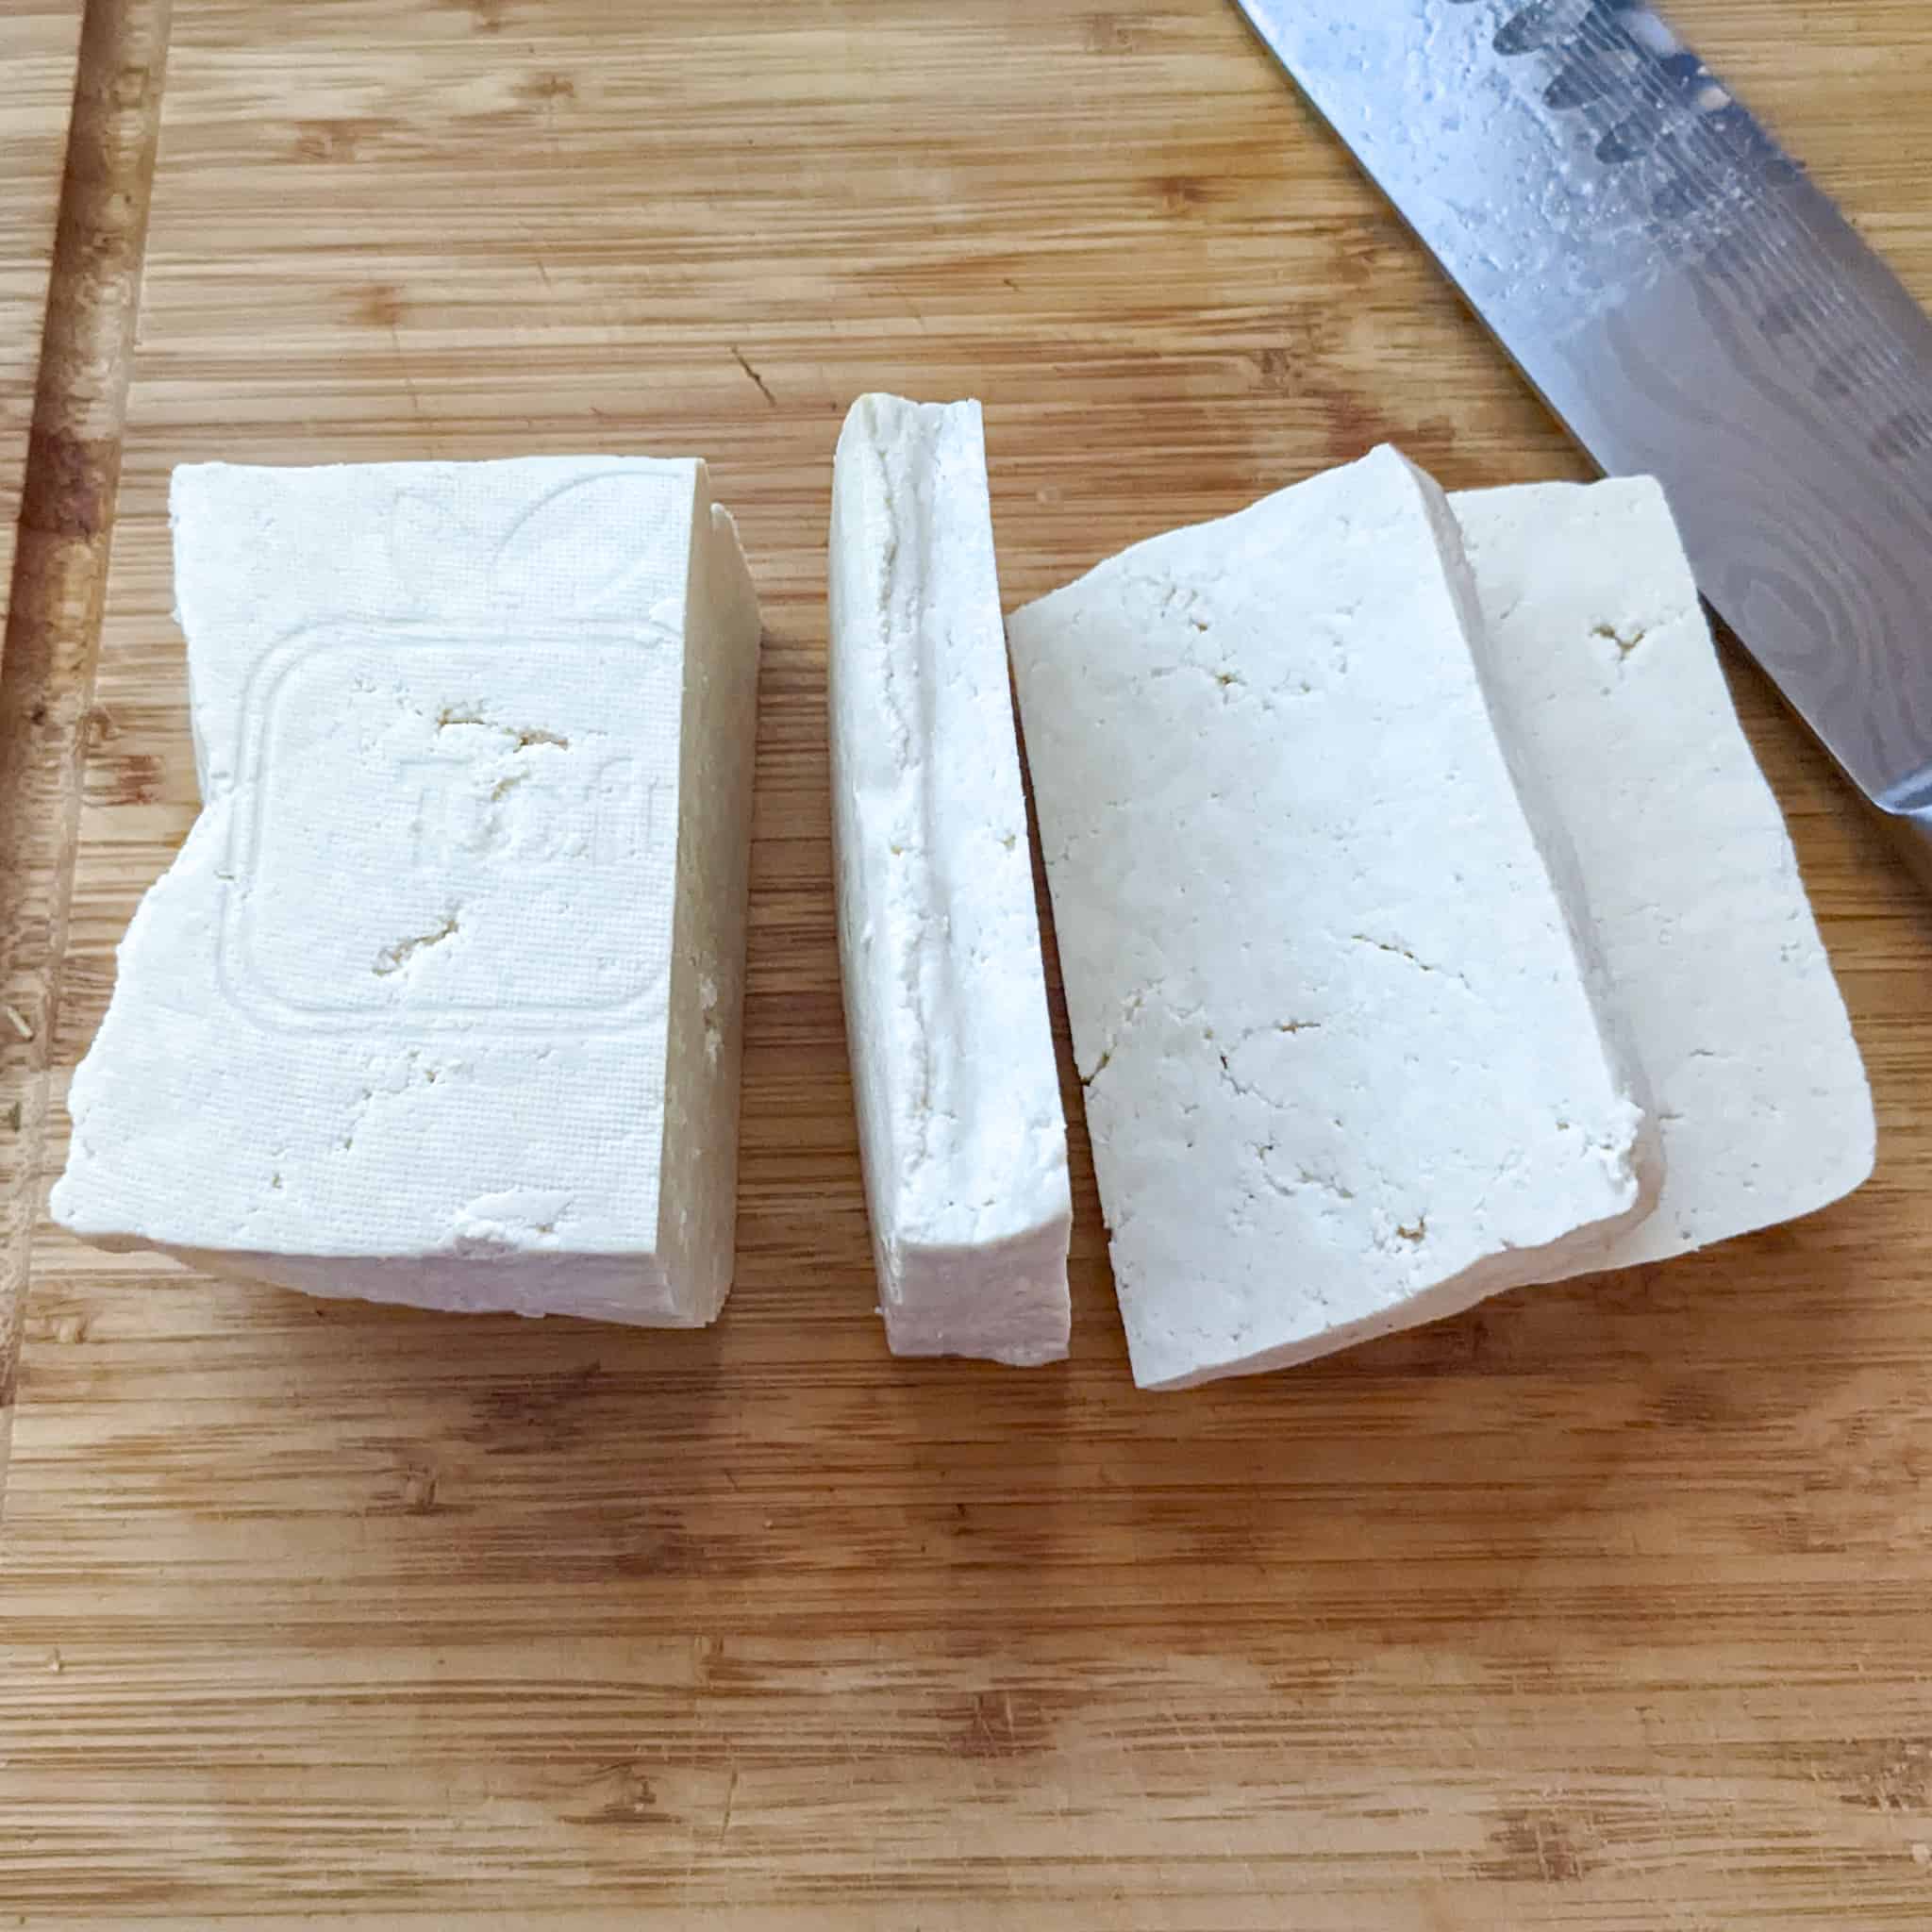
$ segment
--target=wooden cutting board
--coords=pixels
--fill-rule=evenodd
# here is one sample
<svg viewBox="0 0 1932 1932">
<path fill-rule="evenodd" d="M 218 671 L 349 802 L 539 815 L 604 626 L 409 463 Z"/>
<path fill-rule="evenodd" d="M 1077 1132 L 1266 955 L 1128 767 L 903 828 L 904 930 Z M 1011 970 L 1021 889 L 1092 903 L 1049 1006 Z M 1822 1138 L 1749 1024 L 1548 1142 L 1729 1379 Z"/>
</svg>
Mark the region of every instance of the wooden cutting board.
<svg viewBox="0 0 1932 1932">
<path fill-rule="evenodd" d="M 741 515 L 766 607 L 738 1292 L 721 1328 L 691 1337 L 385 1311 L 215 1284 L 42 1232 L 35 1245 L 0 1575 L 0 1900 L 26 1925 L 841 1928 L 1141 1927 L 1184 1932 L 1921 1925 L 1932 1922 L 1932 1142 L 1924 1112 L 1932 919 L 1755 677 L 1739 678 L 1751 728 L 1787 807 L 1874 1075 L 1885 1133 L 1878 1180 L 1838 1211 L 1672 1267 L 1527 1293 L 1289 1375 L 1156 1399 L 1127 1381 L 1078 1109 L 1074 1359 L 1061 1371 L 889 1361 L 874 1316 L 829 906 L 822 557 L 835 429 L 862 388 L 985 398 L 1007 597 L 1025 599 L 1138 536 L 1220 511 L 1391 436 L 1455 487 L 1582 473 L 1569 447 L 1218 0 L 1112 8 L 1058 0 L 178 0 L 55 1060 L 69 1068 L 101 1018 L 119 932 L 196 808 L 163 511 L 173 463 L 699 450 Z M 1932 25 L 1918 1 L 1683 0 L 1676 11 L 1932 298 Z"/>
</svg>

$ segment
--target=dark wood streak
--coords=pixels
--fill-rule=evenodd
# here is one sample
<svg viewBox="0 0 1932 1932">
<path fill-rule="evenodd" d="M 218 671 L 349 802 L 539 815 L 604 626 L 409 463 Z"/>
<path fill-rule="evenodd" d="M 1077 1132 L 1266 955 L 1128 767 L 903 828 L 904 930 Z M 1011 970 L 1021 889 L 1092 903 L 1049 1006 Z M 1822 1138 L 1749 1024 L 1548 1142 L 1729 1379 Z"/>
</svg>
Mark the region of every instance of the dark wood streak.
<svg viewBox="0 0 1932 1932">
<path fill-rule="evenodd" d="M 29 1245 L 42 1183 L 36 1149 L 45 1120 L 47 1075 L 58 1017 L 72 877 L 134 325 L 138 308 L 169 26 L 170 0 L 93 0 L 85 15 L 48 308 L 0 684 L 0 974 L 6 1003 L 28 1019 L 29 1039 L 0 1030 L 0 1072 L 27 1125 L 20 1136 L 0 1143 L 0 1482 L 5 1478 L 10 1400 L 29 1270 Z"/>
</svg>

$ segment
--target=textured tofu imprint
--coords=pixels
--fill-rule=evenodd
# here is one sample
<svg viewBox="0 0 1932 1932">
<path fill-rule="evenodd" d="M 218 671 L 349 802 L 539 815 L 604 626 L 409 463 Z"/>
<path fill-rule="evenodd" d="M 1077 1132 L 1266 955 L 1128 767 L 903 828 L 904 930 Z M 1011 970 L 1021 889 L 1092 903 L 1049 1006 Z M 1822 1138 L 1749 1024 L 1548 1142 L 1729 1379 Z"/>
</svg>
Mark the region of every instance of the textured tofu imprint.
<svg viewBox="0 0 1932 1932">
<path fill-rule="evenodd" d="M 831 532 L 829 711 L 839 924 L 845 1006 L 870 1219 L 890 1347 L 903 1355 L 960 1354 L 1032 1365 L 1065 1356 L 1069 1336 L 1070 1186 L 996 576 L 980 411 L 976 403 L 938 406 L 867 395 L 853 408 L 837 449 Z"/>
<path fill-rule="evenodd" d="M 332 1295 L 689 1326 L 713 1319 L 730 1287 L 758 613 L 735 532 L 697 462 L 591 458 L 296 469 L 185 467 L 173 488 L 178 618 L 186 633 L 202 811 L 174 866 L 144 898 L 125 938 L 110 1011 L 72 1085 L 73 1150 L 51 1204 L 58 1220 L 103 1247 L 158 1246 L 209 1269 Z"/>
<path fill-rule="evenodd" d="M 1561 827 L 1517 780 L 1495 734 L 1474 658 L 1475 601 L 1447 501 L 1419 471 L 1386 448 L 1220 522 L 1153 539 L 1015 615 L 1009 632 L 1076 1050 L 1134 1374 L 1142 1387 L 1176 1387 L 1289 1364 L 1464 1307 L 1489 1293 L 1585 1265 L 1656 1201 L 1660 1163 L 1639 1074 L 1603 1022 Z"/>
<path fill-rule="evenodd" d="M 1587 1265 L 1611 1267 L 1658 1260 L 1815 1210 L 1857 1189 L 1873 1172 L 1875 1135 L 1869 1084 L 1778 808 L 1740 726 L 1665 493 L 1648 478 L 1532 486 L 1453 497 L 1488 627 L 1491 686 L 1504 730 L 1525 749 L 1570 829 L 1614 1001 L 1644 1067 L 1661 1127 L 1667 1176 L 1657 1210 Z"/>
</svg>

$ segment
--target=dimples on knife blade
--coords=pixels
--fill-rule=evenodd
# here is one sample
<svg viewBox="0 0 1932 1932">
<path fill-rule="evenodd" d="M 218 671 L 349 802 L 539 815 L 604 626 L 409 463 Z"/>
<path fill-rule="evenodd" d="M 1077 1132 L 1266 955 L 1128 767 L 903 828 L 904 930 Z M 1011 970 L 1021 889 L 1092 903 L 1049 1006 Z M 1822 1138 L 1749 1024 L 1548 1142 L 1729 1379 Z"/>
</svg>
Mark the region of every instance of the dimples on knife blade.
<svg viewBox="0 0 1932 1932">
<path fill-rule="evenodd" d="M 1887 809 L 1932 828 L 1932 322 L 1830 202 L 1652 7 L 1602 0 L 1237 0 L 1259 33 L 1582 444 L 1612 474 L 1657 474 L 1671 494 L 1704 591 L 1863 791 Z"/>
</svg>

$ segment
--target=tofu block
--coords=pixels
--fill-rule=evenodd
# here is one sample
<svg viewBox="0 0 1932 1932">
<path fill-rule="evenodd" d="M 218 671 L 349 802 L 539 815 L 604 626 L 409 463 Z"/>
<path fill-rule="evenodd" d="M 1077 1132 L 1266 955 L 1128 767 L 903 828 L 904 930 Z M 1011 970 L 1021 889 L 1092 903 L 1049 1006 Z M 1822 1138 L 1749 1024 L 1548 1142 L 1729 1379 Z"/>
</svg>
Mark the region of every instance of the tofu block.
<svg viewBox="0 0 1932 1932">
<path fill-rule="evenodd" d="M 1033 1366 L 1066 1355 L 1072 1201 L 998 591 L 980 409 L 973 401 L 940 407 L 871 394 L 854 405 L 837 448 L 830 544 L 829 720 L 841 960 L 868 1205 L 888 1345 L 898 1355 L 966 1355 Z"/>
<path fill-rule="evenodd" d="M 1479 621 L 1452 512 L 1433 483 L 1385 448 L 1221 521 L 1152 539 L 1016 614 L 1008 626 L 1075 1046 L 1133 1371 L 1142 1387 L 1175 1388 L 1297 1363 L 1582 1264 L 1651 1209 L 1661 1180 L 1640 1074 L 1604 1021 L 1560 825 L 1516 776 L 1493 728 L 1473 649 Z"/>
<path fill-rule="evenodd" d="M 1610 986 L 1657 1101 L 1667 1174 L 1655 1214 L 1621 1235 L 1588 1265 L 1612 1267 L 1656 1261 L 1813 1211 L 1857 1189 L 1873 1172 L 1876 1131 L 1865 1073 L 1778 808 L 1740 725 L 1664 491 L 1651 479 L 1620 479 L 1585 487 L 1555 483 L 1453 497 L 1487 622 L 1491 691 L 1504 726 L 1527 751 L 1570 829 Z"/>
<path fill-rule="evenodd" d="M 144 898 L 123 942 L 111 1008 L 72 1086 L 73 1152 L 51 1202 L 57 1219 L 99 1246 L 155 1246 L 208 1269 L 329 1295 L 689 1327 L 715 1318 L 731 1281 L 758 608 L 734 530 L 697 461 L 550 457 L 506 462 L 177 470 L 173 493 L 178 620 L 185 631 L 202 810 L 173 867 Z"/>
</svg>

